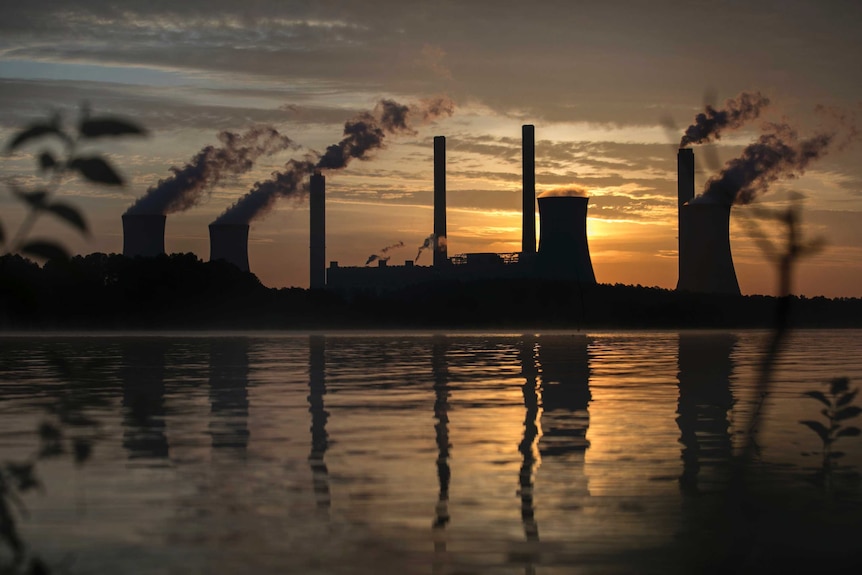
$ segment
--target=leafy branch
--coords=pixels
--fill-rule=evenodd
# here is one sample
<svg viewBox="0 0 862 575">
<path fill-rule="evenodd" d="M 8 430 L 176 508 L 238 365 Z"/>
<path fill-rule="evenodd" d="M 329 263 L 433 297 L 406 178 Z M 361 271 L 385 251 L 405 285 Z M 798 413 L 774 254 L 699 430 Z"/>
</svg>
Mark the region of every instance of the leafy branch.
<svg viewBox="0 0 862 575">
<path fill-rule="evenodd" d="M 838 459 L 844 456 L 843 452 L 833 450 L 833 444 L 842 437 L 852 437 L 859 436 L 862 432 L 858 427 L 842 424 L 841 422 L 859 416 L 862 412 L 862 408 L 851 404 L 859 391 L 859 387 L 849 390 L 849 379 L 845 377 L 831 379 L 829 383 L 828 394 L 816 390 L 804 392 L 803 396 L 811 398 L 821 403 L 825 407 L 820 411 L 826 420 L 825 425 L 822 421 L 810 420 L 801 420 L 799 423 L 809 428 L 816 433 L 822 442 L 822 471 L 827 482 L 831 471 Z"/>
<path fill-rule="evenodd" d="M 13 236 L 9 240 L 0 221 L 0 253 L 19 253 L 44 259 L 67 258 L 69 253 L 58 243 L 50 240 L 28 240 L 29 235 L 38 218 L 43 214 L 51 214 L 73 227 L 85 236 L 90 233 L 85 219 L 78 209 L 68 203 L 52 200 L 66 176 L 73 174 L 80 176 L 89 182 L 110 186 L 123 186 L 124 180 L 107 159 L 91 152 L 78 152 L 81 145 L 100 138 L 120 136 L 146 136 L 146 131 L 132 122 L 112 117 L 91 117 L 88 107 L 82 106 L 78 123 L 72 131 L 64 128 L 61 117 L 58 113 L 46 121 L 33 123 L 15 135 L 8 143 L 5 150 L 7 155 L 15 152 L 28 145 L 51 141 L 60 143 L 62 151 L 59 155 L 49 147 L 43 145 L 35 155 L 39 173 L 48 177 L 46 184 L 30 190 L 23 189 L 11 181 L 7 182 L 14 198 L 25 204 L 28 212 Z"/>
</svg>

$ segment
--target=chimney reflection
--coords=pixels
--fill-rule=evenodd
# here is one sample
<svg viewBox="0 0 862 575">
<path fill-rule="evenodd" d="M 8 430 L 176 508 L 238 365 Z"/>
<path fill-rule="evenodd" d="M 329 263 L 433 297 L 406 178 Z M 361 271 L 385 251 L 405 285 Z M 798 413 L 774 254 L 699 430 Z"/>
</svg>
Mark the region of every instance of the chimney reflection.
<svg viewBox="0 0 862 575">
<path fill-rule="evenodd" d="M 209 427 L 213 450 L 229 454 L 244 459 L 249 440 L 248 421 L 249 403 L 248 399 L 249 351 L 249 342 L 247 338 L 213 338 L 210 343 L 210 361 L 209 394 L 212 416 Z"/>
<path fill-rule="evenodd" d="M 738 338 L 731 334 L 693 334 L 681 333 L 679 338 L 678 365 L 679 394 L 677 423 L 681 434 L 683 471 L 679 481 L 682 492 L 692 493 L 724 485 L 732 452 L 732 443 L 728 413 L 733 404 L 729 380 L 733 370 L 731 355 Z"/>
<path fill-rule="evenodd" d="M 521 501 L 521 516 L 527 541 L 539 541 L 538 527 L 535 517 L 535 512 L 533 496 L 534 482 L 534 475 L 540 460 L 536 442 L 541 432 L 540 427 L 540 391 L 538 387 L 538 368 L 536 362 L 536 338 L 525 338 L 521 343 L 519 352 L 522 369 L 521 373 L 525 380 L 522 387 L 525 409 L 524 430 L 519 449 L 522 459 L 519 476 L 519 494 Z"/>
<path fill-rule="evenodd" d="M 313 487 L 318 508 L 328 510 L 331 503 L 328 470 L 325 461 L 325 454 L 328 448 L 328 435 L 326 429 L 327 420 L 329 415 L 324 406 L 324 397 L 326 393 L 325 370 L 325 359 L 326 343 L 325 336 L 313 335 L 309 337 L 309 394 L 307 398 L 309 403 L 309 411 L 311 415 L 311 449 L 308 459 L 312 475 Z"/>
<path fill-rule="evenodd" d="M 446 355 L 448 344 L 445 338 L 437 336 L 432 341 L 431 365 L 434 382 L 435 401 L 434 406 L 435 422 L 435 434 L 438 453 L 436 462 L 439 488 L 438 497 L 433 525 L 434 529 L 444 529 L 450 519 L 448 508 L 449 498 L 449 486 L 451 475 L 449 463 L 450 451 L 448 419 L 450 393 L 448 365 Z"/>
<path fill-rule="evenodd" d="M 123 360 L 119 373 L 122 384 L 123 428 L 123 446 L 127 451 L 128 459 L 151 458 L 168 458 L 169 448 L 165 432 L 165 357 L 168 344 L 160 338 L 130 339 L 121 338 Z"/>
</svg>

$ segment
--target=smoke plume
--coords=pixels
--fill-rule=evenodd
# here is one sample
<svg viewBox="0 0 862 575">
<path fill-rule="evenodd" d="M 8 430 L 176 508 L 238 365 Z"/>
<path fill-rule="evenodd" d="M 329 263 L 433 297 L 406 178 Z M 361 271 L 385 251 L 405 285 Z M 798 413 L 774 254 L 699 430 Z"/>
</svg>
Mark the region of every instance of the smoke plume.
<svg viewBox="0 0 862 575">
<path fill-rule="evenodd" d="M 424 250 L 429 249 L 433 249 L 435 238 L 435 234 L 432 234 L 425 238 L 422 245 L 419 248 L 416 256 L 414 259 L 414 263 L 418 262 L 418 260 Z"/>
<path fill-rule="evenodd" d="M 171 168 L 172 176 L 161 180 L 152 187 L 127 210 L 126 214 L 167 214 L 187 210 L 200 202 L 205 192 L 211 190 L 224 176 L 241 174 L 250 170 L 258 158 L 264 155 L 271 155 L 294 146 L 292 140 L 270 127 L 255 127 L 242 134 L 224 131 L 217 136 L 222 146 L 207 145 L 184 166 Z"/>
<path fill-rule="evenodd" d="M 390 250 L 396 249 L 404 246 L 405 245 L 403 241 L 400 241 L 396 243 L 383 248 L 378 252 L 374 254 L 370 255 L 365 263 L 366 266 L 375 261 L 376 260 L 384 261 L 388 261 L 391 257 L 386 255 Z"/>
<path fill-rule="evenodd" d="M 256 183 L 250 191 L 216 219 L 215 223 L 237 223 L 246 224 L 270 211 L 277 200 L 283 197 L 304 198 L 306 192 L 305 179 L 316 170 L 335 170 L 344 168 L 354 159 L 367 160 L 371 151 L 382 148 L 386 135 L 415 134 L 412 124 L 426 122 L 445 115 L 452 115 L 455 106 L 448 98 L 437 98 L 430 100 L 424 100 L 415 105 L 404 105 L 389 99 L 380 100 L 372 112 L 364 112 L 345 123 L 342 139 L 338 143 L 330 145 L 322 155 L 311 154 L 301 161 L 291 160 L 284 171 L 273 174 L 270 180 Z"/>
<path fill-rule="evenodd" d="M 764 107 L 768 105 L 770 101 L 759 92 L 751 93 L 742 92 L 735 98 L 726 100 L 724 109 L 718 110 L 707 104 L 705 111 L 695 116 L 695 123 L 688 127 L 680 142 L 680 149 L 695 144 L 707 143 L 721 138 L 722 132 L 727 129 L 737 129 L 747 122 L 757 118 Z"/>
<path fill-rule="evenodd" d="M 805 139 L 800 139 L 796 131 L 785 124 L 772 124 L 767 126 L 769 131 L 761 135 L 759 139 L 745 148 L 741 156 L 726 163 L 724 169 L 716 176 L 707 181 L 704 194 L 695 200 L 710 201 L 726 204 L 747 204 L 753 201 L 756 196 L 766 191 L 770 184 L 782 178 L 793 178 L 803 174 L 810 163 L 825 155 L 836 141 L 837 132 L 824 132 Z"/>
</svg>

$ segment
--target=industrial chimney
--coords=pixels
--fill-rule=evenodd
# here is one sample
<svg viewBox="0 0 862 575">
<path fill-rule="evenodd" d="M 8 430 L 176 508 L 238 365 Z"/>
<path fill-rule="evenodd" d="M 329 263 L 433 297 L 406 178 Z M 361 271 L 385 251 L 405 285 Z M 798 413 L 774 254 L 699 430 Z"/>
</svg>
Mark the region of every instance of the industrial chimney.
<svg viewBox="0 0 862 575">
<path fill-rule="evenodd" d="M 438 267 L 448 263 L 446 213 L 446 148 L 444 136 L 435 136 L 433 140 L 434 144 L 434 244 L 433 266 Z"/>
<path fill-rule="evenodd" d="M 162 214 L 124 214 L 122 218 L 124 235 L 123 250 L 123 255 L 130 258 L 137 257 L 154 257 L 165 253 L 164 241 L 166 216 Z"/>
<path fill-rule="evenodd" d="M 522 125 L 522 180 L 523 184 L 522 195 L 522 242 L 521 259 L 526 260 L 532 259 L 536 252 L 535 202 L 535 129 L 533 125 Z"/>
<path fill-rule="evenodd" d="M 247 272 L 249 271 L 248 252 L 248 240 L 249 224 L 220 224 L 214 223 L 209 225 L 210 241 L 210 261 L 224 260 L 234 265 L 241 270 Z"/>
<path fill-rule="evenodd" d="M 680 272 L 677 289 L 683 291 L 740 295 L 740 291 L 730 251 L 729 230 L 730 205 L 714 202 L 704 201 L 702 196 L 680 207 L 680 220 L 683 224 L 685 249 L 681 251 L 679 260 Z"/>
<path fill-rule="evenodd" d="M 587 244 L 586 221 L 588 198 L 573 196 L 549 196 L 538 198 L 541 230 L 537 259 L 539 274 L 547 278 L 575 280 L 584 284 L 595 284 L 596 281 Z"/>
<path fill-rule="evenodd" d="M 310 289 L 324 289 L 326 285 L 325 254 L 325 177 L 316 171 L 310 178 L 310 191 L 309 195 L 310 213 Z"/>
<path fill-rule="evenodd" d="M 694 152 L 689 148 L 680 148 L 678 152 L 678 281 L 683 276 L 682 262 L 687 259 L 687 252 L 689 241 L 687 237 L 689 228 L 683 216 L 683 206 L 695 197 Z"/>
</svg>

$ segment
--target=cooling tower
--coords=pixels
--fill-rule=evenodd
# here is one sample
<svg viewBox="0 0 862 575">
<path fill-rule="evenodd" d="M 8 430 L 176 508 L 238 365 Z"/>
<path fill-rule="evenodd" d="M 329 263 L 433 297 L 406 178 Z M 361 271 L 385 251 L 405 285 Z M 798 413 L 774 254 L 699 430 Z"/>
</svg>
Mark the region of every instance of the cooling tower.
<svg viewBox="0 0 862 575">
<path fill-rule="evenodd" d="M 210 241 L 210 261 L 224 260 L 234 265 L 244 272 L 249 272 L 248 251 L 248 240 L 249 224 L 218 224 L 214 223 L 209 225 Z"/>
<path fill-rule="evenodd" d="M 154 257 L 165 253 L 164 241 L 166 216 L 161 214 L 124 214 L 122 218 L 124 235 L 123 252 L 124 257 Z"/>
<path fill-rule="evenodd" d="M 325 256 L 325 177 L 319 173 L 314 173 L 310 179 L 310 192 L 309 196 L 310 212 L 310 289 L 324 289 L 326 285 Z"/>
<path fill-rule="evenodd" d="M 435 136 L 434 141 L 434 246 L 433 265 L 437 267 L 448 263 L 446 213 L 446 149 L 444 136 Z"/>
<path fill-rule="evenodd" d="M 587 242 L 586 221 L 588 198 L 571 196 L 538 197 L 541 231 L 537 259 L 538 270 L 540 275 L 546 278 L 576 280 L 581 283 L 592 284 L 596 283 Z"/>
<path fill-rule="evenodd" d="M 688 229 L 685 224 L 682 214 L 682 207 L 688 202 L 694 198 L 695 192 L 695 181 L 694 170 L 695 166 L 693 150 L 689 148 L 681 148 L 678 152 L 678 278 L 682 278 L 682 262 L 686 256 L 684 255 L 687 249 L 687 237 Z"/>
<path fill-rule="evenodd" d="M 700 197 L 680 208 L 680 221 L 685 232 L 681 238 L 686 248 L 680 252 L 678 290 L 705 293 L 715 293 L 739 295 L 740 291 L 730 251 L 729 230 L 730 205 L 702 201 Z"/>
<path fill-rule="evenodd" d="M 522 244 L 521 257 L 526 260 L 535 256 L 536 246 L 535 205 L 536 201 L 535 194 L 535 129 L 533 125 L 522 125 L 522 181 L 523 185 L 522 194 Z"/>
</svg>

